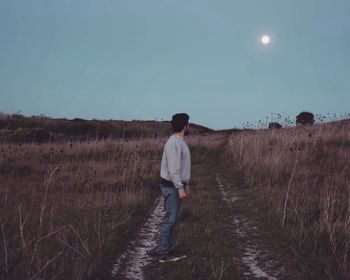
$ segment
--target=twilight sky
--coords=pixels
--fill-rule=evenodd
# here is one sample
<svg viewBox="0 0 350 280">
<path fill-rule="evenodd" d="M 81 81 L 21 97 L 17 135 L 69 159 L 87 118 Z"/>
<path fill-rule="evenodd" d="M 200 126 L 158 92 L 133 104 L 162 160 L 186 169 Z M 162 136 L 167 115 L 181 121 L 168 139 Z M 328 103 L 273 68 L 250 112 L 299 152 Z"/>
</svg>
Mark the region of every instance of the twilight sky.
<svg viewBox="0 0 350 280">
<path fill-rule="evenodd" d="M 111 119 L 170 119 L 175 112 L 186 112 L 191 116 L 190 121 L 216 129 L 236 127 L 242 127 L 243 122 L 262 119 L 274 112 L 293 117 L 304 109 L 316 113 L 350 113 L 350 0 L 234 0 L 15 0 L 0 0 L 0 111 L 10 113 L 20 112 L 25 115 L 35 115 L 44 114 L 51 117 Z M 270 44 L 262 45 L 259 38 L 266 33 L 272 38 Z"/>
</svg>

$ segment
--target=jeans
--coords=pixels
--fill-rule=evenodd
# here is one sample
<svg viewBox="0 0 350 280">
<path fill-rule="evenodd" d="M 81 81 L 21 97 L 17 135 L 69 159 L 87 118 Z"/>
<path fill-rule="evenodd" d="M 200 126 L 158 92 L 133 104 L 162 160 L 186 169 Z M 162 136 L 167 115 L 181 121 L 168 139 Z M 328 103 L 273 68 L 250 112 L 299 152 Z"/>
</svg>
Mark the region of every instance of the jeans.
<svg viewBox="0 0 350 280">
<path fill-rule="evenodd" d="M 179 218 L 180 208 L 180 201 L 179 194 L 177 189 L 173 187 L 166 187 L 161 184 L 160 187 L 162 195 L 164 199 L 164 206 L 165 214 L 162 222 L 160 226 L 160 249 L 163 251 L 169 251 L 175 249 L 175 226 Z"/>
</svg>

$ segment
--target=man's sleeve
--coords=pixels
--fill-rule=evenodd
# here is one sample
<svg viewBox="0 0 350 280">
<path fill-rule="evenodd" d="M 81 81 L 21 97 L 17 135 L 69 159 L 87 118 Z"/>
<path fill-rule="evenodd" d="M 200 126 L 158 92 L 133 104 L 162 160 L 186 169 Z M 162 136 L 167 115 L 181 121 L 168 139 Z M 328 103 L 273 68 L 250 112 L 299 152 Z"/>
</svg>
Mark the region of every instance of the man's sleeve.
<svg viewBox="0 0 350 280">
<path fill-rule="evenodd" d="M 184 190 L 183 185 L 181 179 L 181 148 L 176 145 L 176 143 L 168 143 L 171 144 L 167 146 L 166 153 L 169 175 L 173 183 L 178 190 Z"/>
</svg>

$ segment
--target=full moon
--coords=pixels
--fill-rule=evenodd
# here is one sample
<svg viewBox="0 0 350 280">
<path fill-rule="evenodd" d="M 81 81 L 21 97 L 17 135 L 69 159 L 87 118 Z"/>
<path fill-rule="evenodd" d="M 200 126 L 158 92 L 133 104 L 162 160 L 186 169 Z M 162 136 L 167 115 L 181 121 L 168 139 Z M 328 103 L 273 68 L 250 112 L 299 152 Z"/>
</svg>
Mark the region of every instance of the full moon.
<svg viewBox="0 0 350 280">
<path fill-rule="evenodd" d="M 261 42 L 265 45 L 269 44 L 270 40 L 270 37 L 266 35 L 265 35 L 261 37 Z"/>
</svg>

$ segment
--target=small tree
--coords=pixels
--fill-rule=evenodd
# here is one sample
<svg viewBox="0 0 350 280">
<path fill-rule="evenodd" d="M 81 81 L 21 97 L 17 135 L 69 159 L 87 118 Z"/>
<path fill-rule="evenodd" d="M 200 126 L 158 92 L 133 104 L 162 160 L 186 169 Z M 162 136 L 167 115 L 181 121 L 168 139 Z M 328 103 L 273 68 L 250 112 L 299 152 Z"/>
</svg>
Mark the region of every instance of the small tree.
<svg viewBox="0 0 350 280">
<path fill-rule="evenodd" d="M 269 129 L 278 129 L 282 128 L 281 124 L 280 124 L 277 122 L 270 122 L 268 126 Z"/>
<path fill-rule="evenodd" d="M 314 115 L 310 112 L 301 112 L 300 114 L 296 116 L 296 125 L 313 125 L 315 120 L 314 119 Z"/>
</svg>

